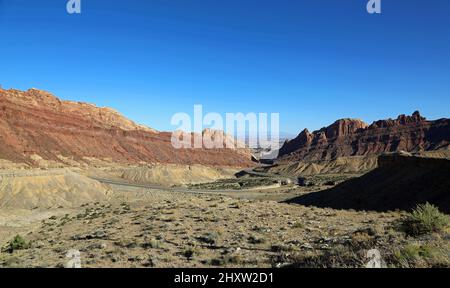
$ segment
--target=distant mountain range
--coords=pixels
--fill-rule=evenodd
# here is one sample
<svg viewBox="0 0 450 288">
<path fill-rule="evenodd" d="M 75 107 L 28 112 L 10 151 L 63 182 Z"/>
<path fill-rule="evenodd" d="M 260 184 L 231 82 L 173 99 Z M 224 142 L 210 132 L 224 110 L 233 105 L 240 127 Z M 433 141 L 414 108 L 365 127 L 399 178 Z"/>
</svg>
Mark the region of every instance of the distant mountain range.
<svg viewBox="0 0 450 288">
<path fill-rule="evenodd" d="M 375 155 L 379 155 L 385 152 L 403 151 L 412 152 L 428 151 L 440 149 L 447 147 L 450 143 L 450 119 L 441 119 L 433 121 L 428 121 L 417 111 L 410 116 L 401 115 L 396 119 L 379 120 L 369 125 L 358 119 L 342 119 L 337 121 L 331 125 L 311 133 L 306 129 L 301 132 L 296 138 L 285 142 L 279 152 L 278 161 L 281 162 L 334 160 L 340 157 Z"/>
<path fill-rule="evenodd" d="M 110 108 L 101 108 L 91 104 L 61 100 L 47 92 L 35 89 L 21 91 L 12 89 L 6 90 L 0 88 L 0 167 L 9 163 L 21 163 L 27 166 L 58 166 L 101 165 L 105 163 L 120 163 L 127 164 L 150 163 L 197 164 L 216 166 L 248 167 L 254 165 L 251 161 L 252 155 L 248 149 L 176 149 L 171 145 L 171 132 L 162 132 L 137 124 Z M 280 140 L 284 143 L 279 151 L 277 162 L 315 161 L 332 160 L 340 157 L 374 155 L 401 150 L 412 152 L 437 150 L 448 146 L 450 142 L 450 119 L 427 120 L 416 111 L 412 116 L 401 115 L 396 119 L 381 120 L 369 125 L 360 120 L 352 119 L 341 119 L 329 126 L 310 133 L 306 128 L 296 138 L 287 133 L 281 133 Z M 275 158 L 277 150 L 267 154 L 267 149 L 254 149 L 254 155 L 263 158 Z M 217 131 L 207 130 L 202 132 L 217 137 Z"/>
</svg>

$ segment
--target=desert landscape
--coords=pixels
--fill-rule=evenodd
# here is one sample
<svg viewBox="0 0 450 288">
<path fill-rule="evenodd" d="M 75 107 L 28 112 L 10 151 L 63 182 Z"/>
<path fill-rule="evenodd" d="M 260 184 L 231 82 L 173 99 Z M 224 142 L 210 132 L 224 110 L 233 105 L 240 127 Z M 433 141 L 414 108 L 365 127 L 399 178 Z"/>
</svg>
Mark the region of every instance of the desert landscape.
<svg viewBox="0 0 450 288">
<path fill-rule="evenodd" d="M 365 0 L 355 1 L 299 0 L 256 1 L 162 0 L 109 1 L 93 0 L 58 0 L 22 1 L 0 0 L 0 275 L 19 284 L 71 286 L 95 285 L 177 287 L 288 287 L 311 283 L 349 286 L 384 285 L 397 275 L 402 284 L 436 281 L 436 273 L 445 277 L 450 261 L 450 0 L 410 1 Z"/>
<path fill-rule="evenodd" d="M 450 267 L 450 231 L 448 214 L 450 210 L 450 119 L 427 120 L 418 112 L 368 124 L 356 119 L 343 119 L 312 133 L 305 129 L 295 138 L 286 140 L 271 163 L 257 160 L 256 151 L 236 144 L 234 149 L 175 149 L 171 144 L 171 134 L 137 124 L 110 108 L 101 108 L 91 104 L 62 100 L 48 92 L 35 89 L 25 91 L 0 89 L 0 267 L 47 268 L 72 267 L 74 251 L 84 268 L 108 267 L 123 268 L 228 267 L 297 268 L 355 267 L 369 267 L 374 248 L 380 253 L 379 266 L 397 268 Z M 221 131 L 203 130 L 203 136 L 223 136 L 225 141 L 232 141 Z"/>
</svg>

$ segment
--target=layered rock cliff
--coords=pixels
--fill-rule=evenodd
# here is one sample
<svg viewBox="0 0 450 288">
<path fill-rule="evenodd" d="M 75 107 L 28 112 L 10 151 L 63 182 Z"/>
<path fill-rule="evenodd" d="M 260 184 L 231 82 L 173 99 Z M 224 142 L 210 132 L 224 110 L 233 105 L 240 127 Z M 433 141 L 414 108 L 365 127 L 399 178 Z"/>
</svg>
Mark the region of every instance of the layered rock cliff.
<svg viewBox="0 0 450 288">
<path fill-rule="evenodd" d="M 450 119 L 442 119 L 434 121 L 428 121 L 417 112 L 411 116 L 401 115 L 396 119 L 381 120 L 368 125 L 360 120 L 350 119 L 345 119 L 339 120 L 330 126 L 311 133 L 307 130 L 302 131 L 295 139 L 286 142 L 280 150 L 279 157 L 279 162 L 302 161 L 314 161 L 333 160 L 340 157 L 374 155 L 378 155 L 385 152 L 403 151 L 414 152 L 435 150 L 446 146 L 450 144 Z"/>
<path fill-rule="evenodd" d="M 135 123 L 109 108 L 100 108 L 90 104 L 60 100 L 48 92 L 32 89 L 25 91 L 0 89 L 0 160 L 15 163 L 24 163 L 30 166 L 38 166 L 44 162 L 59 163 L 63 165 L 86 164 L 97 163 L 101 161 L 126 164 L 147 163 L 200 164 L 214 166 L 251 166 L 251 155 L 246 149 L 175 149 L 171 143 L 171 132 L 158 132 L 150 128 Z"/>
</svg>

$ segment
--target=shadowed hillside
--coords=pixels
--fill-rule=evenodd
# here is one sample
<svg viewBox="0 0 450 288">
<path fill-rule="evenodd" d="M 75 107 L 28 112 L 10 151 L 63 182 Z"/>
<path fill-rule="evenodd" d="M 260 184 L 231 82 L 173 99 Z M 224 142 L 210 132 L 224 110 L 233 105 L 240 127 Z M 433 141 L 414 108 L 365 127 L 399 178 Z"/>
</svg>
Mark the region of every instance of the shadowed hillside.
<svg viewBox="0 0 450 288">
<path fill-rule="evenodd" d="M 398 153 L 400 154 L 389 154 L 380 156 L 378 160 L 378 168 L 359 178 L 350 180 L 330 189 L 305 195 L 292 199 L 288 202 L 320 207 L 327 207 L 339 209 L 386 211 L 398 209 L 408 210 L 420 203 L 429 202 L 437 206 L 446 213 L 450 213 L 450 159 L 435 159 L 419 157 Z"/>
</svg>

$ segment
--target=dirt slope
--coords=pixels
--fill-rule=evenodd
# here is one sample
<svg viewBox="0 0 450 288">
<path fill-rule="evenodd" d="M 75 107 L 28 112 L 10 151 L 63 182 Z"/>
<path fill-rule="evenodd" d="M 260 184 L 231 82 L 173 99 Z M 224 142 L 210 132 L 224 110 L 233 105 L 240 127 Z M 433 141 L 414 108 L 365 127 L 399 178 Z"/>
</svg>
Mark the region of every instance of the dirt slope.
<svg viewBox="0 0 450 288">
<path fill-rule="evenodd" d="M 378 162 L 380 167 L 361 177 L 350 180 L 328 190 L 313 193 L 295 198 L 290 201 L 299 204 L 342 209 L 386 211 L 398 209 L 410 209 L 421 203 L 429 202 L 437 206 L 446 213 L 450 213 L 450 160 L 446 159 L 426 158 L 395 154 L 379 156 Z"/>
<path fill-rule="evenodd" d="M 298 176 L 310 176 L 320 174 L 331 174 L 354 173 L 360 173 L 369 171 L 377 167 L 377 157 L 373 156 L 355 156 L 353 157 L 341 157 L 334 160 L 327 160 L 312 162 L 302 162 L 300 161 L 284 163 L 279 163 L 276 165 L 267 169 L 268 172 L 273 173 L 278 173 L 283 175 Z"/>
<path fill-rule="evenodd" d="M 122 178 L 132 182 L 146 184 L 155 184 L 165 186 L 211 182 L 220 179 L 224 179 L 234 177 L 234 174 L 238 171 L 230 169 L 219 169 L 196 165 L 192 166 L 168 165 L 156 165 L 158 166 L 135 167 L 126 168 L 121 175 Z"/>
<path fill-rule="evenodd" d="M 87 203 L 91 203 L 106 199 L 109 189 L 108 187 L 94 180 L 65 169 L 51 171 L 19 171 L 4 173 L 0 173 L 0 208 L 33 209 L 38 207 L 42 208 L 59 207 L 75 207 Z"/>
</svg>

